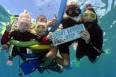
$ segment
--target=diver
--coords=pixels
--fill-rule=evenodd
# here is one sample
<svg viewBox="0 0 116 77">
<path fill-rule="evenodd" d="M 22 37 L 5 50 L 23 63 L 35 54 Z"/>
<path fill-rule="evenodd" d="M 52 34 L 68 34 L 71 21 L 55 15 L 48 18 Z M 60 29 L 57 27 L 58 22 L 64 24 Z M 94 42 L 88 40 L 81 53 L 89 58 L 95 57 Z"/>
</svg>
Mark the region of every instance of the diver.
<svg viewBox="0 0 116 77">
<path fill-rule="evenodd" d="M 97 22 L 97 16 L 95 12 L 94 10 L 93 12 L 93 8 L 90 9 L 89 7 L 89 10 L 87 5 L 85 9 L 88 9 L 84 11 L 84 14 L 81 14 L 81 9 L 80 11 L 79 5 L 78 5 L 74 2 L 71 3 L 67 5 L 66 13 L 67 17 L 64 18 L 62 22 L 63 28 L 66 28 L 71 27 L 77 24 L 84 24 L 85 28 L 85 30 L 81 32 L 80 36 L 81 34 L 81 37 L 79 39 L 75 40 L 62 44 L 58 46 L 59 50 L 60 53 L 63 58 L 61 62 L 61 64 L 63 64 L 65 69 L 65 67 L 68 67 L 70 66 L 70 61 L 69 54 L 70 56 L 69 47 L 73 42 L 77 42 L 78 43 L 76 51 L 76 57 L 79 62 L 80 60 L 83 56 L 87 56 L 89 58 L 90 62 L 95 63 L 98 56 L 100 56 L 102 52 L 103 37 L 103 33 L 101 28 L 100 27 Z M 86 14 L 90 13 L 89 14 L 89 15 Z M 77 19 L 77 20 L 75 19 L 76 17 Z M 77 18 L 80 17 L 79 19 Z"/>
<path fill-rule="evenodd" d="M 50 37 L 51 33 L 48 33 L 47 29 L 48 31 L 48 27 L 49 27 L 55 24 L 55 20 L 56 21 L 54 17 L 52 20 L 47 20 L 47 18 L 45 16 L 41 15 L 42 16 L 38 16 L 36 20 L 36 25 L 34 31 L 35 31 L 34 34 L 42 38 L 43 38 L 40 42 L 43 44 L 50 44 L 51 46 L 50 50 L 44 50 L 45 51 L 44 52 L 40 52 L 38 53 L 34 50 L 31 51 L 39 55 L 42 54 L 41 61 L 42 61 L 39 67 L 38 68 L 39 72 L 42 73 L 43 73 L 45 69 L 49 69 L 56 72 L 62 72 L 63 70 L 62 71 L 63 67 L 62 67 L 58 64 L 56 62 L 54 59 L 55 59 L 57 52 L 57 47 L 54 47 L 52 44 L 52 40 L 51 42 Z M 39 51 L 44 51 L 42 50 Z"/>
<path fill-rule="evenodd" d="M 83 56 L 87 56 L 90 62 L 95 63 L 99 55 L 100 57 L 101 53 L 103 53 L 102 49 L 103 41 L 103 32 L 99 25 L 98 26 L 97 16 L 95 12 L 95 11 L 92 6 L 91 7 L 89 3 L 88 5 L 85 6 L 85 8 L 84 12 L 82 16 L 81 23 L 83 23 L 85 27 L 86 31 L 87 32 L 82 32 L 81 36 L 82 37 L 78 39 L 78 44 L 76 52 L 76 56 L 77 60 L 80 60 Z"/>
<path fill-rule="evenodd" d="M 75 24 L 79 24 L 81 23 L 76 21 L 72 18 L 76 18 L 80 17 L 81 14 L 81 10 L 79 6 L 76 2 L 69 2 L 71 3 L 67 4 L 66 10 L 66 14 L 65 14 L 63 19 L 61 23 L 63 28 L 63 29 L 71 27 L 77 25 Z M 60 62 L 64 67 L 65 68 L 70 68 L 70 56 L 69 58 L 70 52 L 69 51 L 69 47 L 74 41 L 74 40 L 60 45 L 58 47 L 60 53 L 62 57 L 62 60 L 59 60 L 62 62 Z"/>
<path fill-rule="evenodd" d="M 26 41 L 35 40 L 39 41 L 40 39 L 41 38 L 29 32 L 29 29 L 31 25 L 31 18 L 30 14 L 26 11 L 22 12 L 24 13 L 21 13 L 18 19 L 17 25 L 17 29 L 12 31 L 11 28 L 11 26 L 10 25 L 6 27 L 6 30 L 2 37 L 1 42 L 1 43 L 5 49 L 6 48 L 9 46 L 8 42 L 11 38 L 12 39 L 20 41 L 24 41 L 25 42 Z M 27 54 L 27 49 L 28 48 L 24 47 L 13 46 L 12 51 L 10 51 L 11 53 L 7 62 L 10 66 L 11 65 L 13 64 L 12 60 L 15 56 L 19 55 L 22 59 L 24 62 L 26 60 L 25 56 L 22 55 Z"/>
</svg>

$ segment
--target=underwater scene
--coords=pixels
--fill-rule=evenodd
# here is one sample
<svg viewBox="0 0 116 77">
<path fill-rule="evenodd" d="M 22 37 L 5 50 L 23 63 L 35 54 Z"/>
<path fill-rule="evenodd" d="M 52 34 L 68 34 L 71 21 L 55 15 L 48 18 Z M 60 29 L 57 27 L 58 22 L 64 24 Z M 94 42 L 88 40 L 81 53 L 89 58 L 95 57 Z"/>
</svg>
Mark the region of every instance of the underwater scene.
<svg viewBox="0 0 116 77">
<path fill-rule="evenodd" d="M 116 44 L 115 46 L 116 40 L 116 25 L 116 0 L 0 0 L 0 37 L 1 41 L 0 48 L 0 77 L 116 77 L 116 54 L 115 49 L 116 51 Z M 99 24 L 100 27 L 97 27 L 97 30 L 101 28 L 103 36 L 100 36 L 100 31 L 96 32 L 96 28 L 94 31 L 93 29 L 93 33 L 99 33 L 92 37 L 95 38 L 93 44 L 90 44 L 94 49 L 100 53 L 101 54 L 97 54 L 96 61 L 94 62 L 93 58 L 88 57 L 87 54 L 91 53 L 93 53 L 88 51 L 84 57 L 79 57 L 79 55 L 76 50 L 78 49 L 78 45 L 82 46 L 81 45 L 74 42 L 70 44 L 69 49 L 70 53 L 61 50 L 64 50 L 69 51 L 66 49 L 67 45 L 65 43 L 70 40 L 71 42 L 75 40 L 75 38 L 83 37 L 82 38 L 89 47 L 89 42 L 91 42 L 92 36 L 91 33 L 85 31 L 86 36 L 82 35 L 75 35 L 75 32 L 78 32 L 79 30 L 76 31 L 75 27 L 70 28 L 66 26 L 67 29 L 61 33 L 57 32 L 53 32 L 53 31 L 57 30 L 62 29 L 62 25 L 59 24 L 61 24 L 70 26 L 69 24 L 73 23 L 75 25 L 74 23 L 78 21 L 79 21 L 79 23 L 75 23 L 79 25 L 80 21 L 78 17 L 77 21 L 74 17 L 82 15 L 83 19 L 83 23 L 86 25 L 84 19 L 88 19 L 92 20 L 88 22 L 90 22 Z M 51 65 L 45 65 L 46 66 L 48 66 L 43 69 L 43 68 L 38 66 L 44 66 L 44 59 L 47 59 L 45 58 L 41 60 L 43 61 L 38 62 L 38 58 L 33 60 L 34 57 L 28 58 L 30 59 L 25 59 L 25 53 L 23 56 L 20 52 L 20 50 L 25 51 L 26 47 L 24 46 L 29 46 L 27 47 L 35 50 L 34 54 L 38 53 L 37 48 L 42 54 L 43 49 L 47 50 L 48 52 L 48 49 L 52 51 L 52 46 L 54 50 L 55 49 L 62 49 L 60 50 L 64 53 L 68 53 L 69 54 L 70 62 L 68 66 L 63 65 L 59 66 L 58 61 L 60 64 L 59 57 L 57 63 L 57 59 L 56 59 L 52 61 L 47 58 L 48 64 L 51 62 Z M 39 19 L 38 15 L 39 16 L 47 17 L 40 21 L 42 21 L 48 22 L 46 23 L 54 26 L 52 27 L 47 25 L 47 31 L 50 36 L 51 31 L 53 33 L 54 37 L 53 35 L 54 41 L 52 38 L 53 45 L 51 45 L 51 40 L 49 44 L 48 43 L 48 39 L 42 37 L 42 41 L 40 37 L 38 40 L 39 35 L 37 37 L 29 32 L 25 31 L 30 24 L 32 25 L 39 24 L 37 25 L 45 25 L 44 23 L 40 23 L 38 24 Z M 46 31 L 40 29 L 46 28 L 46 26 L 42 27 L 37 27 L 33 26 L 35 31 L 31 30 L 33 34 L 34 33 L 38 34 L 42 35 L 43 33 L 45 36 L 46 32 Z M 32 46 L 27 45 L 31 42 L 28 42 L 28 44 L 24 44 L 27 42 L 22 42 L 22 41 L 26 40 L 30 41 L 30 39 L 35 39 L 30 43 L 37 44 L 39 39 L 46 44 L 39 42 L 38 48 L 33 46 Z M 13 24 L 13 28 L 14 34 L 19 31 L 19 34 L 13 35 L 12 31 L 11 33 L 11 34 L 8 33 L 4 34 L 11 28 L 7 28 L 9 24 Z M 69 18 L 71 23 L 66 23 L 63 18 L 65 14 L 69 14 Z M 89 9 L 96 10 L 92 12 L 90 11 L 86 11 L 85 13 L 85 6 L 88 4 Z M 94 46 L 97 42 L 98 44 L 99 40 L 102 45 L 100 49 Z M 74 5 L 76 4 L 78 5 L 74 7 L 79 7 L 77 11 L 76 12 L 74 8 L 71 12 L 73 6 L 72 6 L 75 1 Z M 6 41 L 9 40 L 9 36 L 13 38 L 13 40 L 10 38 L 10 42 L 7 43 L 9 47 L 5 49 L 4 48 L 6 47 Z M 87 18 L 86 15 L 88 13 L 93 15 L 93 17 Z M 23 44 L 15 44 L 18 46 L 16 46 L 10 44 L 16 42 L 14 43 L 19 43 L 19 40 Z M 27 52 L 32 54 L 34 52 L 27 49 L 26 53 Z M 13 57 L 13 63 L 10 63 L 12 62 L 7 60 L 12 58 Z M 72 1 L 72 3 L 71 7 L 67 7 L 71 3 Z M 14 52 L 13 54 L 13 49 L 14 50 L 18 51 L 16 53 Z M 24 35 L 19 36 L 17 35 L 23 34 L 24 31 Z M 61 47 L 57 45 L 65 45 L 60 48 Z M 64 43 L 64 39 L 67 41 Z M 74 15 L 76 14 L 81 14 L 79 15 Z M 22 26 L 18 27 L 20 26 L 18 25 L 24 25 Z M 37 32 L 41 32 L 42 33 L 37 33 Z M 58 43 L 59 44 L 54 44 L 54 43 Z M 85 30 L 86 26 L 85 26 L 84 30 Z M 17 54 L 20 56 L 16 56 Z M 58 69 L 56 65 L 58 65 Z M 17 31 L 14 30 L 15 28 Z M 27 20 L 26 18 L 27 15 Z M 72 31 L 75 30 L 74 32 Z M 61 36 L 58 35 L 60 34 Z M 6 36 L 9 35 L 8 37 Z M 60 54 L 59 52 L 58 55 Z"/>
</svg>

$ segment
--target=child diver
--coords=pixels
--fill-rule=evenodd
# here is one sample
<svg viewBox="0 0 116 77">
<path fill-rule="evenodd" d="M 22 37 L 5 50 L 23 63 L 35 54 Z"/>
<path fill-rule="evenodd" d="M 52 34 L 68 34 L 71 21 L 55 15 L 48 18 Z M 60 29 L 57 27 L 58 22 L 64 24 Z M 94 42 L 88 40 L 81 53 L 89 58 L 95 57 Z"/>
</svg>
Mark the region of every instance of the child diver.
<svg viewBox="0 0 116 77">
<path fill-rule="evenodd" d="M 39 41 L 40 38 L 37 36 L 29 32 L 29 29 L 31 25 L 31 18 L 30 14 L 26 11 L 23 11 L 25 12 L 21 13 L 18 19 L 17 25 L 17 29 L 13 31 L 11 31 L 11 26 L 10 25 L 6 27 L 6 30 L 2 37 L 1 42 L 2 45 L 6 47 L 8 46 L 8 42 L 11 38 L 12 39 L 25 42 L 25 41 L 29 41 L 34 39 Z M 11 53 L 7 62 L 9 65 L 12 65 L 13 62 L 12 61 L 15 56 L 19 55 L 22 59 L 24 62 L 26 60 L 25 56 L 22 55 L 27 54 L 27 48 L 25 47 L 21 47 L 13 46 Z"/>
<path fill-rule="evenodd" d="M 57 63 L 54 59 L 56 58 L 57 51 L 57 47 L 55 47 L 53 46 L 51 41 L 50 38 L 51 33 L 48 33 L 48 27 L 50 27 L 55 24 L 56 19 L 55 21 L 54 17 L 52 20 L 47 20 L 47 18 L 46 17 L 41 15 L 42 16 L 37 17 L 36 21 L 36 25 L 34 31 L 35 29 L 35 34 L 40 37 L 42 38 L 41 43 L 44 44 L 51 44 L 51 46 L 50 50 L 46 50 L 43 52 L 42 52 L 38 54 L 43 54 L 43 57 L 40 59 L 42 59 L 42 63 L 40 65 L 38 69 L 40 73 L 43 73 L 45 69 L 49 69 L 56 72 L 62 72 L 63 71 L 63 67 L 58 64 Z"/>
</svg>

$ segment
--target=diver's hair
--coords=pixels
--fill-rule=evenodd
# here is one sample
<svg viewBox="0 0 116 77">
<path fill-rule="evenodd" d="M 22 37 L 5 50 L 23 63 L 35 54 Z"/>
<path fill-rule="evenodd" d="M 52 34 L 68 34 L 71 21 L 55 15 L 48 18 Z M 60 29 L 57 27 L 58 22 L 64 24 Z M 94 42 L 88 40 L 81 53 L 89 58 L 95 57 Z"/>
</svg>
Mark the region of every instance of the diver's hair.
<svg viewBox="0 0 116 77">
<path fill-rule="evenodd" d="M 94 8 L 93 9 L 93 5 L 89 3 L 90 4 L 87 3 L 84 7 L 84 11 L 89 10 L 96 14 L 96 18 L 95 22 L 98 23 L 97 13 L 96 12 Z"/>
<path fill-rule="evenodd" d="M 36 22 L 43 18 L 46 19 L 47 22 L 47 20 L 46 16 L 42 15 L 41 15 L 36 18 Z"/>
<path fill-rule="evenodd" d="M 25 12 L 23 12 L 19 15 L 17 23 L 24 22 L 29 23 L 27 24 L 31 24 L 31 16 L 29 12 L 25 10 L 23 11 Z"/>
<path fill-rule="evenodd" d="M 77 1 L 68 1 L 67 4 L 67 9 L 71 7 L 79 7 L 79 5 Z"/>
<path fill-rule="evenodd" d="M 31 20 L 31 16 L 29 12 L 25 10 L 24 9 L 24 13 L 23 11 L 19 16 L 19 19 L 26 18 L 30 20 Z"/>
<path fill-rule="evenodd" d="M 92 7 L 83 11 L 89 10 L 96 14 L 96 20 L 93 21 L 96 23 L 98 23 L 98 19 L 97 14 L 94 8 Z"/>
<path fill-rule="evenodd" d="M 96 11 L 95 12 L 94 8 L 89 9 L 96 14 L 96 20 L 94 22 L 98 23 L 98 19 Z"/>
</svg>

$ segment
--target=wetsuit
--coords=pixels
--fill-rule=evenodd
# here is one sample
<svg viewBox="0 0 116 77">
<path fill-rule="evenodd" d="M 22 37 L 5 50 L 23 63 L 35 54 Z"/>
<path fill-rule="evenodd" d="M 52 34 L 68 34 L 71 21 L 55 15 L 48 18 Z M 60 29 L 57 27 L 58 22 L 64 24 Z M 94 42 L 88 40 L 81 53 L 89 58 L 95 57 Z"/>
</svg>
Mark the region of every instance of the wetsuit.
<svg viewBox="0 0 116 77">
<path fill-rule="evenodd" d="M 65 18 L 64 20 L 63 18 L 62 24 L 64 29 L 67 28 L 74 26 L 78 24 L 81 24 L 79 23 L 78 23 L 70 18 Z M 64 53 L 69 54 L 69 47 L 73 42 L 74 40 L 60 45 L 58 46 L 60 53 Z"/>
<path fill-rule="evenodd" d="M 23 32 L 21 32 L 17 30 L 18 31 L 14 31 L 10 33 L 6 31 L 5 32 L 3 36 L 2 37 L 1 42 L 2 46 L 3 44 L 7 44 L 10 39 L 12 39 L 25 42 L 25 41 L 29 41 L 33 39 L 39 40 L 36 35 L 33 34 L 27 31 Z M 27 48 L 25 47 L 20 47 L 14 46 L 12 50 L 12 53 L 10 57 L 8 58 L 11 59 L 17 55 L 18 55 L 24 60 L 25 60 L 25 56 L 24 58 L 23 54 L 27 54 Z"/>
<path fill-rule="evenodd" d="M 67 28 L 74 26 L 78 24 L 80 24 L 80 22 L 77 22 L 70 18 L 71 17 L 77 17 L 81 14 L 81 9 L 78 7 L 74 5 L 75 6 L 69 6 L 71 7 L 68 6 L 66 10 L 66 15 L 70 16 L 70 17 L 64 18 L 63 19 L 61 23 L 62 24 L 64 29 Z M 65 53 L 69 55 L 69 47 L 73 42 L 74 40 L 60 45 L 58 46 L 59 52 L 62 53 L 60 54 Z"/>
<path fill-rule="evenodd" d="M 97 56 L 101 55 L 102 51 L 103 39 L 103 34 L 102 30 L 98 24 L 97 23 L 93 23 L 89 22 L 84 24 L 86 29 L 87 29 L 90 35 L 90 40 L 89 44 L 86 44 L 84 40 L 80 38 L 78 40 L 78 46 L 76 52 L 76 57 L 77 59 L 81 59 L 83 56 L 87 56 L 89 60 L 93 63 L 96 61 L 97 57 Z"/>
<path fill-rule="evenodd" d="M 76 52 L 76 57 L 77 59 L 81 59 L 82 57 L 86 55 L 87 57 L 88 55 L 88 57 L 91 62 L 95 62 L 96 59 L 98 55 L 100 55 L 102 50 L 103 38 L 103 33 L 101 29 L 97 23 L 96 24 L 94 23 L 85 23 L 84 25 L 86 29 L 87 29 L 90 34 L 90 38 L 91 40 L 89 44 L 87 44 L 86 45 L 85 40 L 81 39 L 82 38 L 77 39 L 78 43 L 78 46 Z M 60 45 L 58 46 L 60 53 L 65 53 L 69 55 L 69 47 L 74 41 L 74 40 Z M 78 23 L 73 20 L 69 18 L 65 18 L 67 19 L 64 19 L 62 23 L 64 29 L 65 28 L 71 27 L 75 25 L 79 24 L 81 23 Z"/>
</svg>

